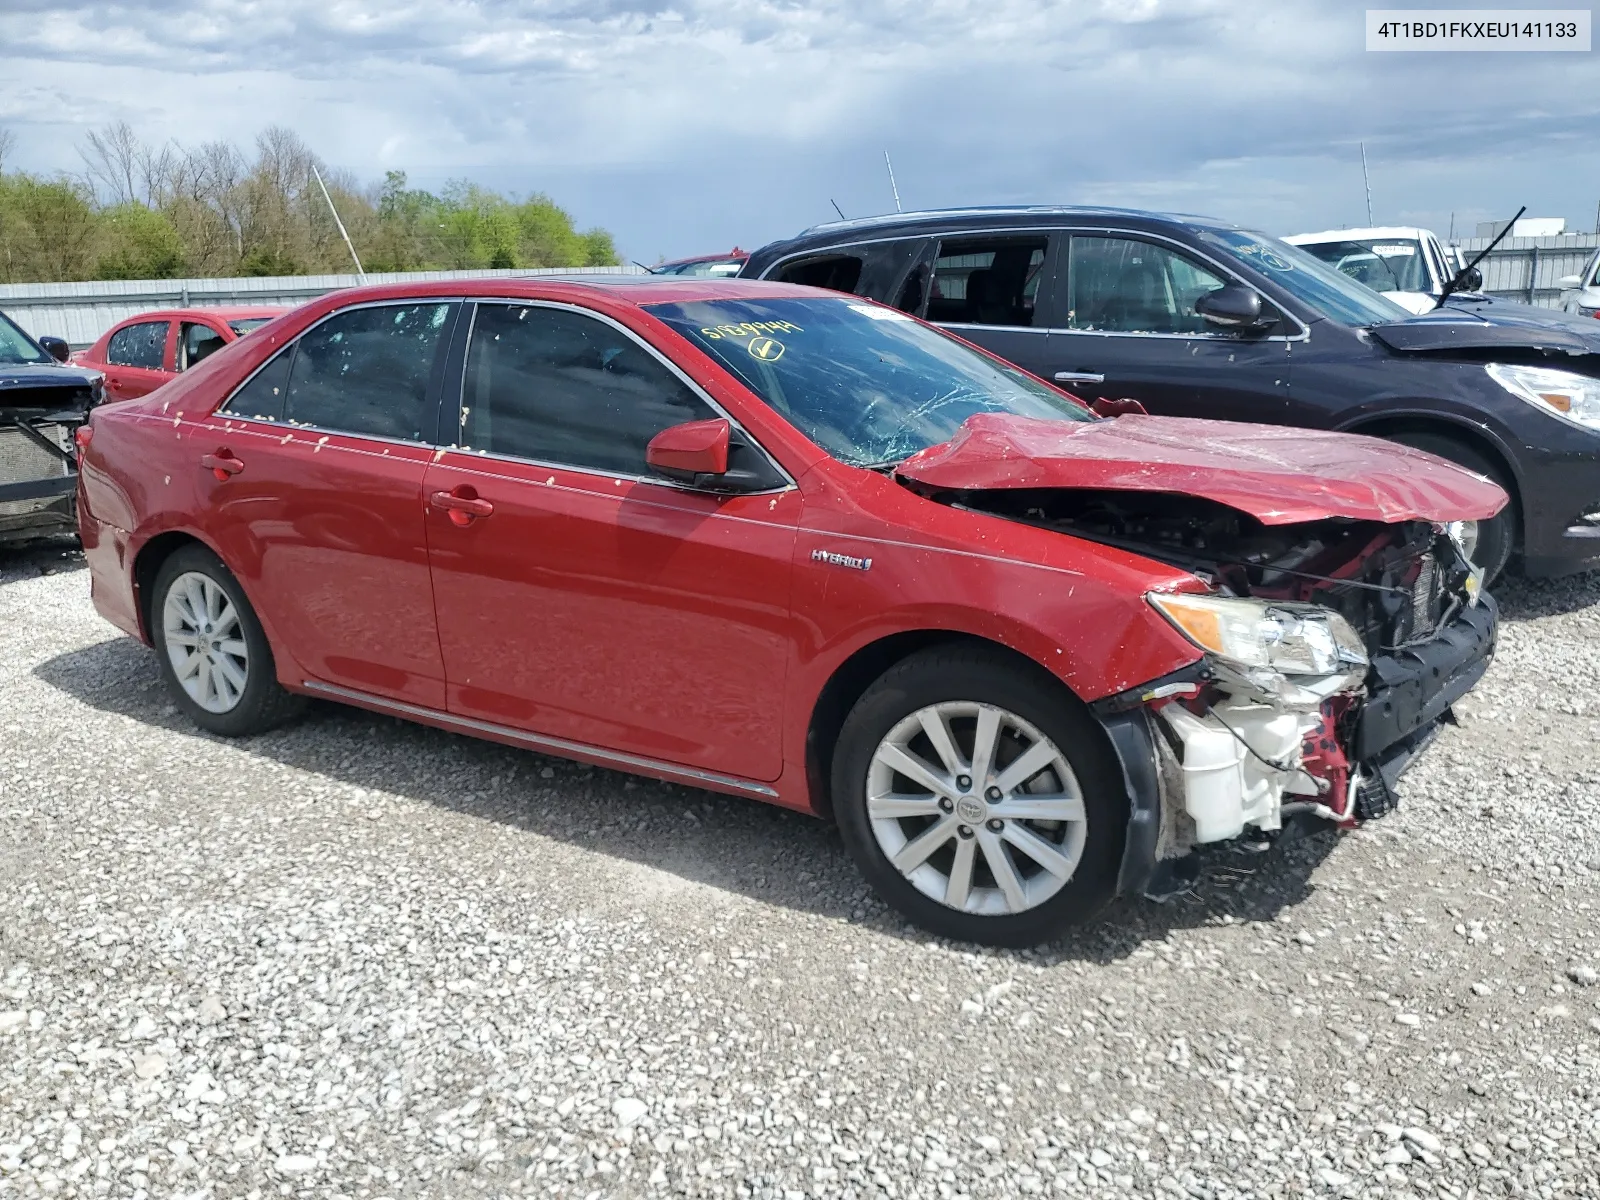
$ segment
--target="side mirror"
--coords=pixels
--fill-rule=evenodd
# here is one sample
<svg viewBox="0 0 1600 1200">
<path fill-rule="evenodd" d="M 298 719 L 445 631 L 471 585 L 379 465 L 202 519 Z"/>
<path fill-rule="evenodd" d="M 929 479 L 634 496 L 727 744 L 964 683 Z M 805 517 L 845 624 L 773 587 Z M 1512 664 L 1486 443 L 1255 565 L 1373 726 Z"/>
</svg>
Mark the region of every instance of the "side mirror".
<svg viewBox="0 0 1600 1200">
<path fill-rule="evenodd" d="M 1461 292 L 1480 292 L 1483 286 L 1483 277 L 1481 272 L 1477 267 L 1463 268 L 1455 277 L 1455 287 L 1452 291 Z"/>
<path fill-rule="evenodd" d="M 684 423 L 664 429 L 651 439 L 646 449 L 646 463 L 651 469 L 670 479 L 692 484 L 706 484 L 727 473 L 731 432 L 731 424 L 725 417 Z"/>
<path fill-rule="evenodd" d="M 1557 286 L 1564 289 L 1576 289 L 1582 286 L 1582 281 L 1580 275 L 1568 275 L 1560 278 L 1557 282 Z"/>
<path fill-rule="evenodd" d="M 1202 295 L 1196 300 L 1194 306 L 1196 313 L 1209 323 L 1228 330 L 1248 331 L 1262 326 L 1262 303 L 1260 295 L 1249 287 L 1239 284 L 1229 284 Z"/>
<path fill-rule="evenodd" d="M 69 345 L 64 339 L 46 335 L 36 339 L 40 347 L 57 362 L 67 363 L 70 353 Z"/>
<path fill-rule="evenodd" d="M 1132 398 L 1113 398 L 1101 397 L 1093 401 L 1089 408 L 1099 417 L 1114 417 L 1128 414 L 1147 415 L 1148 410 L 1139 400 Z"/>
</svg>

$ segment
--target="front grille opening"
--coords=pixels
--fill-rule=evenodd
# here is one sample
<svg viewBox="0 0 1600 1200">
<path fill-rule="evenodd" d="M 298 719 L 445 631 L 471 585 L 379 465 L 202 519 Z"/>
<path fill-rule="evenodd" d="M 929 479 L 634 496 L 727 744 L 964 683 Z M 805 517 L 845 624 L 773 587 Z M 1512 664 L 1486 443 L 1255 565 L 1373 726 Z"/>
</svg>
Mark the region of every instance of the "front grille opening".
<svg viewBox="0 0 1600 1200">
<path fill-rule="evenodd" d="M 65 477 L 69 472 L 68 462 L 37 444 L 18 429 L 0 427 L 0 483 L 13 483 Z M 71 451 L 71 435 L 67 426 L 58 424 L 45 424 L 32 427 L 67 452 Z"/>
</svg>

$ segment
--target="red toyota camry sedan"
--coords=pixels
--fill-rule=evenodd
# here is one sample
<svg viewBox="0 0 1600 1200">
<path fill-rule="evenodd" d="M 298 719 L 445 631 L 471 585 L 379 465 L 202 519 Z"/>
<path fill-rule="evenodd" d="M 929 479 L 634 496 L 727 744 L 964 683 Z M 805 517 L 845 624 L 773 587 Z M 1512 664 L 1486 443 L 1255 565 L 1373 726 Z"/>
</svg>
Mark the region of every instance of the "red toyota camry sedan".
<svg viewBox="0 0 1600 1200">
<path fill-rule="evenodd" d="M 864 874 L 903 914 L 945 936 L 1006 945 L 1040 942 L 1122 893 L 1167 894 L 1191 880 L 1195 849 L 1303 816 L 1347 827 L 1393 807 L 1395 779 L 1487 666 L 1497 623 L 1451 523 L 1487 519 L 1507 501 L 1497 485 L 1426 454 L 1377 440 L 1272 427 L 1090 411 L 1073 398 L 944 332 L 871 302 L 809 288 L 738 280 L 580 277 L 414 284 L 336 292 L 207 358 L 153 397 L 102 406 L 80 434 L 80 524 L 98 609 L 151 647 L 179 706 L 207 731 L 248 736 L 286 720 L 316 696 L 538 751 L 781 804 L 835 821 Z"/>
</svg>

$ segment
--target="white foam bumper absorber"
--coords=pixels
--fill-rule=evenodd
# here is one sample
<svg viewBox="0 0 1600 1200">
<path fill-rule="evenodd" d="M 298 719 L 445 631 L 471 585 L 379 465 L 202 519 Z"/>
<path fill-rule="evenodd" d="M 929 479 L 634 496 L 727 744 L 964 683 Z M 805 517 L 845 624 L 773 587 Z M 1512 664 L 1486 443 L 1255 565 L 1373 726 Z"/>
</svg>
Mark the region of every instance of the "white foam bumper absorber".
<svg viewBox="0 0 1600 1200">
<path fill-rule="evenodd" d="M 1320 724 L 1317 715 L 1288 712 L 1266 705 L 1229 698 L 1201 717 L 1174 702 L 1163 706 L 1158 711 L 1183 744 L 1182 767 L 1185 789 L 1184 806 L 1194 823 L 1197 843 L 1221 841 L 1240 836 L 1248 824 L 1264 829 L 1279 829 L 1282 797 L 1303 774 L 1299 769 L 1305 735 Z"/>
</svg>

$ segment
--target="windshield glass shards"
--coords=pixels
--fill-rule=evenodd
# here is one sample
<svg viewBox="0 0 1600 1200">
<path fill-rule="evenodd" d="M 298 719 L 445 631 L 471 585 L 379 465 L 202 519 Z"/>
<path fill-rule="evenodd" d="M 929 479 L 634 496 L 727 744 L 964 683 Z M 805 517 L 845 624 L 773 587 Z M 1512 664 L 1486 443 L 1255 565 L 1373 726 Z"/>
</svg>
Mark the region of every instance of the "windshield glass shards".
<svg viewBox="0 0 1600 1200">
<path fill-rule="evenodd" d="M 767 300 L 723 300 L 647 305 L 646 310 L 706 352 L 827 453 L 854 466 L 874 466 L 898 462 L 919 450 L 948 441 L 974 413 L 999 413 L 1068 421 L 1094 421 L 1090 411 L 1027 374 L 989 358 L 895 310 L 845 298 L 790 298 Z"/>
<path fill-rule="evenodd" d="M 1406 319 L 1410 312 L 1298 247 L 1266 235 L 1237 229 L 1197 226 L 1193 230 L 1202 243 L 1224 252 L 1265 275 L 1316 312 L 1347 325 L 1361 327 Z"/>
</svg>

